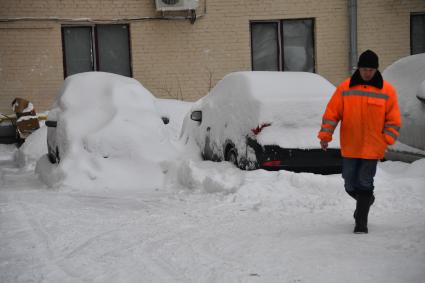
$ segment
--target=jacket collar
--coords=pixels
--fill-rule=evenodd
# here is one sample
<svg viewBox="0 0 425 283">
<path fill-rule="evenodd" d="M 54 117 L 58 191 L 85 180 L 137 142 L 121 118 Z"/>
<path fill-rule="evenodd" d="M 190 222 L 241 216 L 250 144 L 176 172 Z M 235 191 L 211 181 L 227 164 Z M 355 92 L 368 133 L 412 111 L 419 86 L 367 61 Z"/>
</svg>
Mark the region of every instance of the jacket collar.
<svg viewBox="0 0 425 283">
<path fill-rule="evenodd" d="M 383 87 L 383 78 L 378 69 L 375 75 L 371 80 L 366 82 L 361 78 L 359 70 L 357 69 L 353 75 L 351 77 L 349 87 L 352 87 L 358 85 L 367 85 L 375 87 L 379 89 L 382 89 Z"/>
</svg>

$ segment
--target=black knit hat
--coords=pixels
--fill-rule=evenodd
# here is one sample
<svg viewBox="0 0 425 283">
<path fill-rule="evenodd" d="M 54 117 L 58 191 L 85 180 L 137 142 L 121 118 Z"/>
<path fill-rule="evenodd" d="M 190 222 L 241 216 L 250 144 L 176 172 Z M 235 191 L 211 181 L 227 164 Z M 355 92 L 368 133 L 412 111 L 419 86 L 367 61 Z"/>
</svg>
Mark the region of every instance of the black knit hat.
<svg viewBox="0 0 425 283">
<path fill-rule="evenodd" d="M 359 58 L 358 64 L 358 68 L 364 67 L 365 68 L 371 68 L 378 69 L 379 65 L 379 61 L 378 57 L 376 53 L 370 50 L 367 50 L 361 54 Z"/>
</svg>

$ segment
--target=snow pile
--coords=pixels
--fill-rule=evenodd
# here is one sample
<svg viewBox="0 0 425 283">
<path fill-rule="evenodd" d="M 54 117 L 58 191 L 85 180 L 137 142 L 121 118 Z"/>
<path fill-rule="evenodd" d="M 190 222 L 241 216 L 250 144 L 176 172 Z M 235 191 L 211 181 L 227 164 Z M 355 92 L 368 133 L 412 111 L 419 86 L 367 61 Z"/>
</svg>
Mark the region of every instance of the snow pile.
<svg viewBox="0 0 425 283">
<path fill-rule="evenodd" d="M 227 201 L 237 204 L 246 209 L 263 210 L 270 211 L 278 209 L 285 211 L 289 211 L 293 210 L 310 212 L 328 206 L 340 206 L 345 196 L 340 189 L 344 187 L 342 181 L 339 175 L 327 176 L 304 173 L 295 173 L 287 171 L 278 171 L 272 172 L 263 170 L 247 171 L 241 171 L 228 162 L 194 161 L 189 161 L 178 164 L 176 170 L 177 174 L 173 175 L 169 175 L 168 185 L 169 189 L 201 193 L 216 194 L 227 198 Z M 326 195 L 331 193 L 337 196 L 331 199 L 326 199 Z"/>
<path fill-rule="evenodd" d="M 52 186 L 59 183 L 81 189 L 94 188 L 113 188 L 122 189 L 126 188 L 139 189 L 144 187 L 149 188 L 156 188 L 162 185 L 163 172 L 160 162 L 171 158 L 175 153 L 155 104 L 155 98 L 137 80 L 113 74 L 98 72 L 89 72 L 71 76 L 66 79 L 62 89 L 47 119 L 57 121 L 57 128 L 52 133 L 52 138 L 59 149 L 61 161 L 58 165 L 53 165 L 48 162 L 46 156 L 40 160 L 36 170 L 43 181 Z"/>
<path fill-rule="evenodd" d="M 44 123 L 40 123 L 40 128 L 36 130 L 27 137 L 21 147 L 16 152 L 15 159 L 20 167 L 25 167 L 29 169 L 34 169 L 37 161 L 44 155 L 47 154 L 47 144 L 46 140 L 47 132 L 47 128 Z"/>
<path fill-rule="evenodd" d="M 418 177 L 425 178 L 425 159 L 421 159 L 417 161 L 416 161 L 410 165 L 404 173 L 402 173 L 403 177 L 409 177 L 414 178 Z M 425 189 L 425 185 L 424 183 L 424 187 Z"/>
<path fill-rule="evenodd" d="M 290 213 L 296 212 L 311 213 L 326 210 L 352 209 L 355 204 L 346 194 L 344 189 L 343 180 L 340 175 L 320 175 L 308 173 L 295 173 L 283 170 L 275 172 L 271 172 L 263 170 L 247 171 L 241 171 L 229 162 L 193 161 L 179 163 L 175 169 L 177 174 L 169 174 L 168 189 L 209 194 L 214 193 L 226 198 L 228 202 L 237 204 L 246 209 L 266 211 L 281 211 Z M 418 209 L 423 209 L 423 205 L 420 200 L 424 197 L 423 192 L 425 188 L 425 159 L 420 159 L 411 164 L 389 161 L 378 164 L 378 168 L 375 185 L 377 198 L 385 194 L 385 201 L 381 200 L 375 205 L 382 207 L 392 207 L 396 204 L 393 201 L 394 197 L 402 197 L 403 191 L 410 190 L 420 194 L 415 202 L 410 202 L 403 205 L 404 210 L 413 205 Z M 402 189 L 396 195 L 390 196 L 394 193 L 393 186 Z"/>
<path fill-rule="evenodd" d="M 0 163 L 7 161 L 15 160 L 14 159 L 14 158 L 18 149 L 16 147 L 14 144 L 1 144 L 0 147 Z"/>
<path fill-rule="evenodd" d="M 177 173 L 178 182 L 180 183 L 182 187 L 201 192 L 210 193 L 218 193 L 227 194 L 234 193 L 238 190 L 242 183 L 242 176 L 241 171 L 231 164 L 227 162 L 216 163 L 209 161 L 202 162 L 186 161 L 181 163 Z"/>
<path fill-rule="evenodd" d="M 399 105 L 402 117 L 402 126 L 398 140 L 403 143 L 421 150 L 425 150 L 425 105 L 417 98 L 422 96 L 424 92 L 425 74 L 425 54 L 417 54 L 400 59 L 385 69 L 383 73 L 384 80 L 387 80 L 396 88 L 398 97 Z M 395 150 L 401 150 L 396 146 L 391 148 Z"/>
</svg>

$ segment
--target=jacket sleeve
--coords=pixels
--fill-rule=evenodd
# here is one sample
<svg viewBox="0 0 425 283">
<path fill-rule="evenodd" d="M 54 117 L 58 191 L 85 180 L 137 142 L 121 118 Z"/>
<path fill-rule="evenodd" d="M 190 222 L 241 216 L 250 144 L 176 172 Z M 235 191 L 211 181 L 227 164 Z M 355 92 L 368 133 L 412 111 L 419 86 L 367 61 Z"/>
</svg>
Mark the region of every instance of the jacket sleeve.
<svg viewBox="0 0 425 283">
<path fill-rule="evenodd" d="M 332 135 L 334 131 L 342 117 L 343 110 L 342 89 L 341 84 L 336 90 L 328 103 L 324 114 L 322 120 L 321 128 L 318 134 L 318 138 L 328 142 L 332 141 Z"/>
<path fill-rule="evenodd" d="M 398 104 L 396 92 L 394 88 L 391 88 L 391 93 L 388 100 L 386 104 L 386 111 L 384 127 L 383 132 L 386 142 L 390 145 L 394 144 L 398 137 L 401 125 L 401 119 L 400 112 Z"/>
</svg>

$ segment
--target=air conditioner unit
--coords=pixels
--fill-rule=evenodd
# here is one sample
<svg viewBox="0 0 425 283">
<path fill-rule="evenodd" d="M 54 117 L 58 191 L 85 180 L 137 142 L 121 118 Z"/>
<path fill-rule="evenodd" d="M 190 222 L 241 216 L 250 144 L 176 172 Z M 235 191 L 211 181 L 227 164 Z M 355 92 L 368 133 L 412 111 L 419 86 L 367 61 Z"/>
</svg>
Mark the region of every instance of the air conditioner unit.
<svg viewBox="0 0 425 283">
<path fill-rule="evenodd" d="M 174 11 L 189 10 L 193 10 L 197 8 L 198 6 L 198 0 L 155 0 L 156 6 L 156 10 L 159 11 Z"/>
</svg>

